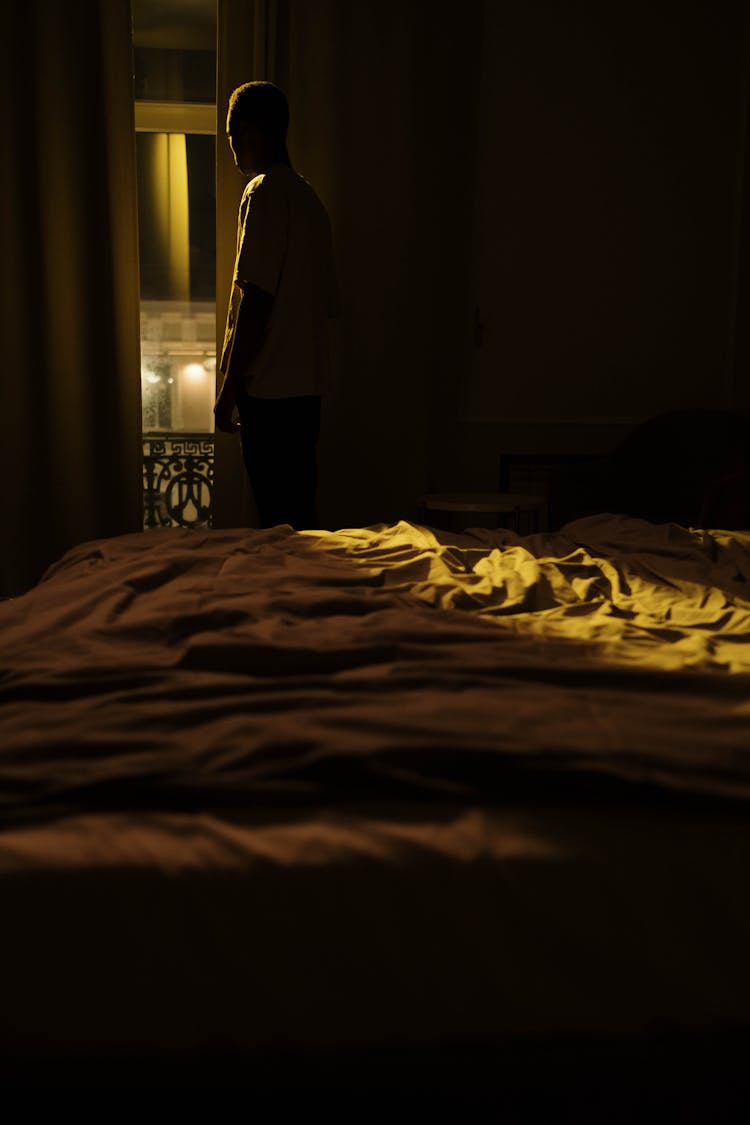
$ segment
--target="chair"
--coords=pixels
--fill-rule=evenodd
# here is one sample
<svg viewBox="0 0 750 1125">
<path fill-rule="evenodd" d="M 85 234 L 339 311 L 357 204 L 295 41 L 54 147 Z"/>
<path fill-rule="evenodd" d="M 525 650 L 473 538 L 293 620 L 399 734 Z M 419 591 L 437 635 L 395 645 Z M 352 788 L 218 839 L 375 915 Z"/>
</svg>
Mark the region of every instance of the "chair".
<svg viewBox="0 0 750 1125">
<path fill-rule="evenodd" d="M 738 413 L 716 409 L 683 409 L 654 416 L 636 427 L 613 452 L 611 487 L 613 509 L 657 523 L 674 522 L 685 526 L 741 529 L 750 527 L 750 419 Z"/>
</svg>

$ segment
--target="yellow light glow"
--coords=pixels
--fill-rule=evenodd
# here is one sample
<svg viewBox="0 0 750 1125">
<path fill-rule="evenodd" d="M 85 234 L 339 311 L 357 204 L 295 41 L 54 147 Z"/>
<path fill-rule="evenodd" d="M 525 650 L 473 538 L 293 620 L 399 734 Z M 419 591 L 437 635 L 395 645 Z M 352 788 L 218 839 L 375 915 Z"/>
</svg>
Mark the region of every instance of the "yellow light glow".
<svg viewBox="0 0 750 1125">
<path fill-rule="evenodd" d="M 193 381 L 198 381 L 204 379 L 206 375 L 206 371 L 202 364 L 196 363 L 190 363 L 184 366 L 183 371 L 185 377 Z"/>
<path fill-rule="evenodd" d="M 153 213 L 154 226 L 149 236 L 153 251 L 165 268 L 164 284 L 167 288 L 163 296 L 178 300 L 190 300 L 190 267 L 189 208 L 186 135 L 181 133 L 144 133 L 143 155 L 150 198 L 149 211 Z"/>
</svg>

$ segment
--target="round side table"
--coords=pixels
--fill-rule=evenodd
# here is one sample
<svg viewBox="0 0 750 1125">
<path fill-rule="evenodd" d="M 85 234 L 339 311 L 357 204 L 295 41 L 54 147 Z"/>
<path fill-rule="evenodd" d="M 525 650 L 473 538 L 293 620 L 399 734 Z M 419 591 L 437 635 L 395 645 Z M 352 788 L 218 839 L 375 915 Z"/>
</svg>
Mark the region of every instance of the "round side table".
<svg viewBox="0 0 750 1125">
<path fill-rule="evenodd" d="M 462 520 L 461 528 L 449 527 L 444 530 L 461 530 L 472 525 L 469 518 L 472 513 L 495 517 L 495 526 L 508 526 L 519 534 L 528 534 L 542 530 L 542 521 L 546 514 L 546 501 L 545 497 L 511 493 L 489 492 L 474 493 L 453 492 L 449 493 L 426 494 L 419 497 L 422 522 L 428 523 L 430 512 L 447 513 L 449 522 L 456 520 L 456 513 Z"/>
</svg>

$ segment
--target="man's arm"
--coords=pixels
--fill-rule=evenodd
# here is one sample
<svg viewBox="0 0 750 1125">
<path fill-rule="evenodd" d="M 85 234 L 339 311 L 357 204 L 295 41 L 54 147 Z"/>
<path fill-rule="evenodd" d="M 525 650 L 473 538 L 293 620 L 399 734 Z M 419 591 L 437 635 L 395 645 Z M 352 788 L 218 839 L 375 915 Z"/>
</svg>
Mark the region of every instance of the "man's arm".
<svg viewBox="0 0 750 1125">
<path fill-rule="evenodd" d="M 252 283 L 247 283 L 242 287 L 242 295 L 238 309 L 233 341 L 228 363 L 214 409 L 216 425 L 222 432 L 233 433 L 239 429 L 239 421 L 234 421 L 232 416 L 235 405 L 238 385 L 260 351 L 266 336 L 274 299 L 272 295 Z"/>
</svg>

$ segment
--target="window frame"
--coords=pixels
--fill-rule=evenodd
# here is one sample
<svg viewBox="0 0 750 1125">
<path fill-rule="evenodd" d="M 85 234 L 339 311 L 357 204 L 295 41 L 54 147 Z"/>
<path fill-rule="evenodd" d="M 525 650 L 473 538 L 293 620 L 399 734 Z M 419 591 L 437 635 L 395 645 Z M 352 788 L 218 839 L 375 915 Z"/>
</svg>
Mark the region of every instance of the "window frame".
<svg viewBox="0 0 750 1125">
<path fill-rule="evenodd" d="M 217 135 L 217 108 L 215 103 L 173 102 L 142 100 L 135 100 L 135 132 L 152 132 Z"/>
</svg>

